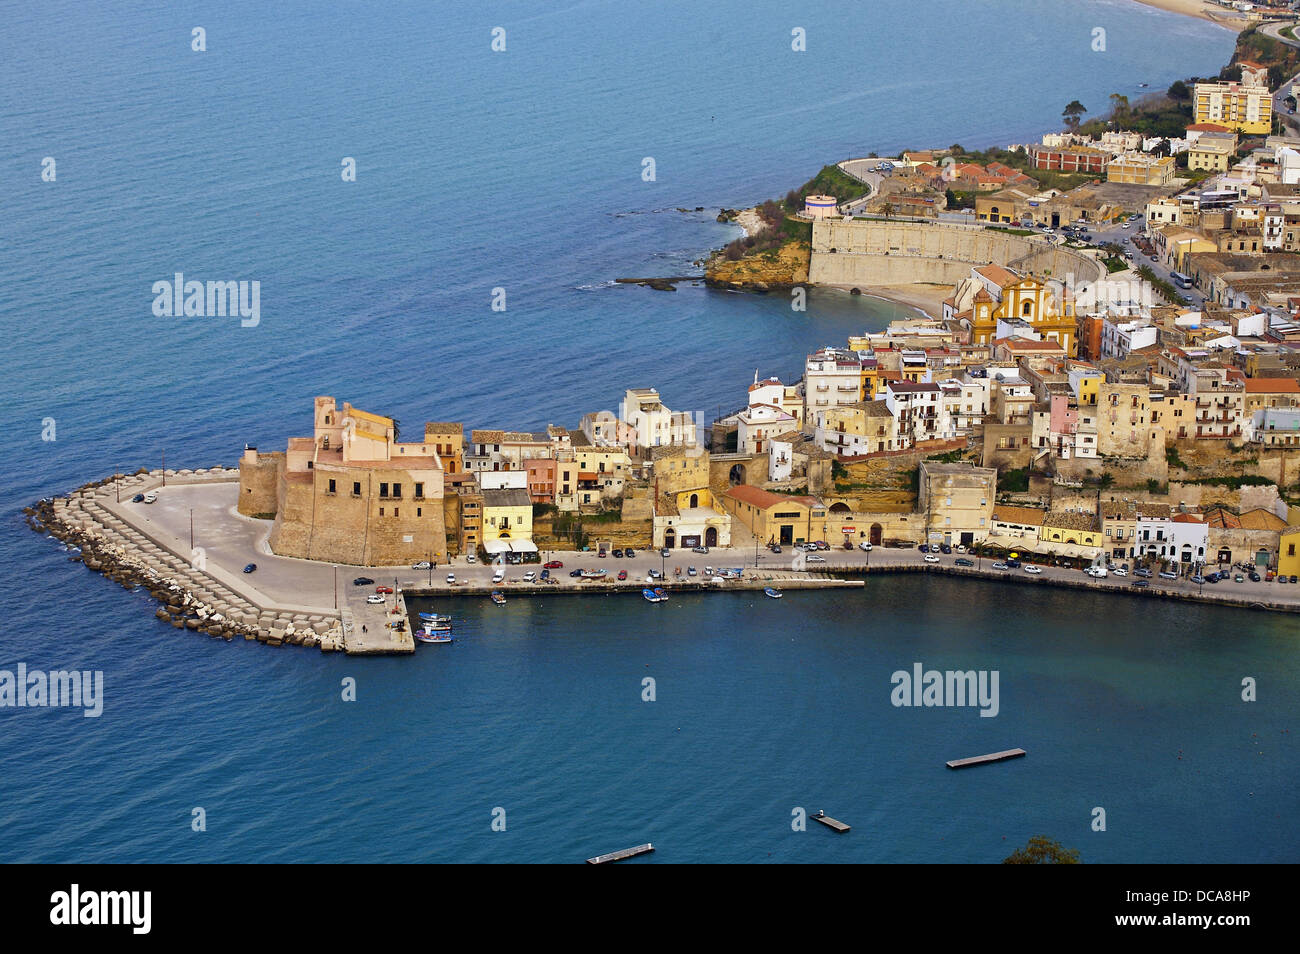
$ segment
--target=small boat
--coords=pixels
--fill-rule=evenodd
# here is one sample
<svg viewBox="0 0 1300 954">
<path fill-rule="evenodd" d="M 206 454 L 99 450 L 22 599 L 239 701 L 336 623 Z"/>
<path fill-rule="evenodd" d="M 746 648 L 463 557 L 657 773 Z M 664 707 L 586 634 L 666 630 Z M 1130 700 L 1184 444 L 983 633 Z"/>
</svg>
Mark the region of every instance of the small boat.
<svg viewBox="0 0 1300 954">
<path fill-rule="evenodd" d="M 765 595 L 776 600 L 782 598 L 783 594 L 782 592 L 772 587 L 765 587 L 764 590 Z"/>
<path fill-rule="evenodd" d="M 418 616 L 422 623 L 426 623 L 430 622 L 437 623 L 451 623 L 451 615 L 430 614 L 426 613 L 419 613 Z"/>
<path fill-rule="evenodd" d="M 493 591 L 491 594 L 491 600 L 497 605 L 503 605 L 506 603 L 506 599 L 502 593 L 498 591 Z"/>
<path fill-rule="evenodd" d="M 414 638 L 418 641 L 426 643 L 450 643 L 454 641 L 449 631 L 440 631 L 418 630 L 414 634 Z"/>
<path fill-rule="evenodd" d="M 662 588 L 647 588 L 642 589 L 643 598 L 650 602 L 655 603 L 664 601 L 668 598 Z"/>
</svg>

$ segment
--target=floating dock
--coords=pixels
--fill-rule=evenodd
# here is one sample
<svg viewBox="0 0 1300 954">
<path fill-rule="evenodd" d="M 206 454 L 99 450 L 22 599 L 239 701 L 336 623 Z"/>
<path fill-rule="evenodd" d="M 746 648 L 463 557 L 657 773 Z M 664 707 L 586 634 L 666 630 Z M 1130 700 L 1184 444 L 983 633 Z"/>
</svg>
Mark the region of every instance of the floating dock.
<svg viewBox="0 0 1300 954">
<path fill-rule="evenodd" d="M 1018 748 L 969 758 L 947 761 L 946 766 L 951 769 L 957 769 L 1022 757 L 1027 754 L 1025 750 Z"/>
<path fill-rule="evenodd" d="M 640 845 L 593 857 L 586 860 L 586 864 L 600 864 L 622 860 L 655 851 L 654 846 L 650 843 Z"/>
<path fill-rule="evenodd" d="M 851 826 L 837 820 L 828 816 L 824 812 L 820 811 L 810 817 L 816 820 L 837 832 L 842 833 L 850 831 Z"/>
</svg>

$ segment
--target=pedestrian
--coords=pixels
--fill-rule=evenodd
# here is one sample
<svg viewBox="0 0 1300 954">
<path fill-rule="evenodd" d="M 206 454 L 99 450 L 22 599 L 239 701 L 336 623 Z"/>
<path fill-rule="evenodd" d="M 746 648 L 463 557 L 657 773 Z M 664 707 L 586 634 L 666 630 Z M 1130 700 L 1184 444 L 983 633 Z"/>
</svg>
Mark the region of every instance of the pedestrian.
<svg viewBox="0 0 1300 954">
<path fill-rule="evenodd" d="M 367 626 L 363 624 L 362 630 L 364 634 L 365 633 L 368 632 Z"/>
</svg>

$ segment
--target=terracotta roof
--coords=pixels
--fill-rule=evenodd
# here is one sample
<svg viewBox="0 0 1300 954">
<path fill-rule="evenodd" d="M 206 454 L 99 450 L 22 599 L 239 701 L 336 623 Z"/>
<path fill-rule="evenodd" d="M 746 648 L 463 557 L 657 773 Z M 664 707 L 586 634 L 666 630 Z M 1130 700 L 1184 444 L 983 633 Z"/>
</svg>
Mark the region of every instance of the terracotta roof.
<svg viewBox="0 0 1300 954">
<path fill-rule="evenodd" d="M 1245 393 L 1300 393 L 1300 382 L 1293 378 L 1287 377 L 1283 378 L 1246 378 L 1245 383 Z"/>
<path fill-rule="evenodd" d="M 1027 526 L 1042 526 L 1047 511 L 1036 508 L 1005 505 L 998 505 L 993 508 L 993 520 L 1004 523 Z"/>
<path fill-rule="evenodd" d="M 994 282 L 999 288 L 1020 280 L 1020 276 L 1001 266 L 992 263 L 988 265 L 976 268 L 977 272 Z"/>
<path fill-rule="evenodd" d="M 819 506 L 820 502 L 817 498 L 810 496 L 790 496 L 773 493 L 751 485 L 738 485 L 727 491 L 726 496 L 744 502 L 761 509 L 767 509 L 778 504 L 798 503 L 807 506 Z"/>
</svg>

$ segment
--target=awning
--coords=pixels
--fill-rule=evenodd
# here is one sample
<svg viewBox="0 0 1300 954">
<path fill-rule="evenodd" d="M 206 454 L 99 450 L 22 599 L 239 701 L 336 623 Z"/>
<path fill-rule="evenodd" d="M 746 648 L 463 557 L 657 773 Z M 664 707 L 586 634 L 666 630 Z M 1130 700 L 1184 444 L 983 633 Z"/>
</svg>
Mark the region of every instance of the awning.
<svg viewBox="0 0 1300 954">
<path fill-rule="evenodd" d="M 507 552 L 526 553 L 533 553 L 538 552 L 537 546 L 530 540 L 497 539 L 484 541 L 483 546 L 486 552 L 490 555 Z"/>
</svg>

